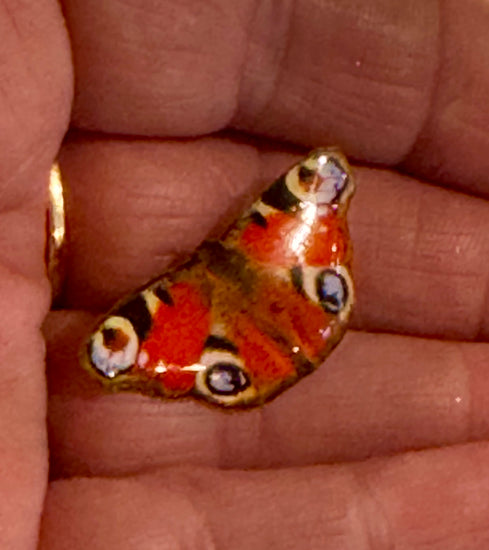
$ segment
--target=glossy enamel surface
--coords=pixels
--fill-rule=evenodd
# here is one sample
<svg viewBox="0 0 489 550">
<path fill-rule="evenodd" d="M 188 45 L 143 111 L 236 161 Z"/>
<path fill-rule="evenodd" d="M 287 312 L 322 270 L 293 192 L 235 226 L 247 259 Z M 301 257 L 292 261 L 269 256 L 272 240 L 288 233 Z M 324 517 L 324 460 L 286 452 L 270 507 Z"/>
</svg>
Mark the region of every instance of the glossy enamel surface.
<svg viewBox="0 0 489 550">
<path fill-rule="evenodd" d="M 205 241 L 189 260 L 118 304 L 100 323 L 90 337 L 83 351 L 83 361 L 88 371 L 112 389 L 138 391 L 151 396 L 169 398 L 192 396 L 223 407 L 247 407 L 263 404 L 318 367 L 343 336 L 351 311 L 354 299 L 350 266 L 352 253 L 346 221 L 346 211 L 355 186 L 346 160 L 337 150 L 315 150 L 276 180 L 226 232 L 221 239 Z"/>
</svg>

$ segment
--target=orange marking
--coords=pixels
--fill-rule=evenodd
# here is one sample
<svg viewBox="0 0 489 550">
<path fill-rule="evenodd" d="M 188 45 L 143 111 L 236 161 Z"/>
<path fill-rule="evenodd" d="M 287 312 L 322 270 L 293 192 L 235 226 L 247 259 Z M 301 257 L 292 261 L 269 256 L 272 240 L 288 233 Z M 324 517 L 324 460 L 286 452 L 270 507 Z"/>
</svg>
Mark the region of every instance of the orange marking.
<svg viewBox="0 0 489 550">
<path fill-rule="evenodd" d="M 252 375 L 254 381 L 257 385 L 270 383 L 279 382 L 288 378 L 296 372 L 290 358 L 280 350 L 276 343 L 268 336 L 260 331 L 255 325 L 252 320 L 243 315 L 238 315 L 235 321 L 237 332 L 234 337 L 234 341 L 238 346 L 241 355 L 245 363 L 246 367 Z"/>
<path fill-rule="evenodd" d="M 323 352 L 328 337 L 326 331 L 331 319 L 320 306 L 310 301 L 285 284 L 280 285 L 275 281 L 270 281 L 259 289 L 259 294 L 268 297 L 261 302 L 259 307 L 263 311 L 262 315 L 266 316 L 289 342 L 291 347 L 297 345 L 308 359 L 312 361 Z M 264 312 L 262 308 L 267 308 Z"/>
</svg>

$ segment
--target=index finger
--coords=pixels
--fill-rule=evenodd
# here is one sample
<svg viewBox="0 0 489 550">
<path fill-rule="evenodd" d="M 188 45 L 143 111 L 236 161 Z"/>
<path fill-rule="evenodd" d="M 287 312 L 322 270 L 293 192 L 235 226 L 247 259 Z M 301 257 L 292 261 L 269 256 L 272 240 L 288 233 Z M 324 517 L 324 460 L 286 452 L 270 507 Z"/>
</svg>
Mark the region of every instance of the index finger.
<svg viewBox="0 0 489 550">
<path fill-rule="evenodd" d="M 352 549 L 359 550 L 487 550 L 489 537 L 488 521 L 489 453 L 487 443 L 412 453 L 354 464 L 246 471 L 191 467 L 161 469 L 122 478 L 92 477 L 58 481 L 51 484 L 44 512 L 40 544 L 41 550 L 86 550 L 133 550 L 141 548 L 187 548 L 249 550 L 319 549 L 324 550 Z"/>
<path fill-rule="evenodd" d="M 399 2 L 350 0 L 346 2 L 267 2 L 218 0 L 204 3 L 194 0 L 182 3 L 109 0 L 105 2 L 64 0 L 65 10 L 73 44 L 77 81 L 74 124 L 81 127 L 115 133 L 168 136 L 188 136 L 216 131 L 228 126 L 305 145 L 336 144 L 357 159 L 392 165 L 401 163 L 413 173 L 482 194 L 489 194 L 487 145 L 489 74 L 487 59 L 489 10 L 482 0 L 468 2 L 421 0 Z"/>
</svg>

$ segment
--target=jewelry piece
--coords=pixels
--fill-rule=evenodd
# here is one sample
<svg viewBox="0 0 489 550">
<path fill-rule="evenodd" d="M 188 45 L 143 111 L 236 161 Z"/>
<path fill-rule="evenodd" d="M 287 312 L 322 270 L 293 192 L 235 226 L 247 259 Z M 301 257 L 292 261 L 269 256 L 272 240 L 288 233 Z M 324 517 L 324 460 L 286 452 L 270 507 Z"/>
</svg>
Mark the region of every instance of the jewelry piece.
<svg viewBox="0 0 489 550">
<path fill-rule="evenodd" d="M 83 362 L 88 371 L 113 390 L 134 390 L 148 395 L 169 398 L 192 396 L 223 407 L 248 407 L 262 404 L 316 369 L 342 338 L 352 309 L 354 295 L 350 266 L 352 252 L 346 221 L 346 212 L 355 186 L 345 157 L 335 149 L 320 149 L 313 152 L 274 182 L 249 209 L 229 228 L 221 239 L 205 241 L 189 259 L 178 268 L 168 272 L 119 304 L 101 321 L 83 351 Z"/>
<path fill-rule="evenodd" d="M 48 204 L 46 226 L 47 224 L 47 239 L 45 251 L 45 260 L 48 277 L 50 281 L 52 289 L 52 302 L 55 303 L 61 292 L 63 282 L 65 273 L 64 258 L 67 235 L 65 209 L 65 200 L 62 179 L 60 169 L 58 163 L 54 163 L 51 170 L 50 175 L 48 189 L 49 200 Z"/>
</svg>

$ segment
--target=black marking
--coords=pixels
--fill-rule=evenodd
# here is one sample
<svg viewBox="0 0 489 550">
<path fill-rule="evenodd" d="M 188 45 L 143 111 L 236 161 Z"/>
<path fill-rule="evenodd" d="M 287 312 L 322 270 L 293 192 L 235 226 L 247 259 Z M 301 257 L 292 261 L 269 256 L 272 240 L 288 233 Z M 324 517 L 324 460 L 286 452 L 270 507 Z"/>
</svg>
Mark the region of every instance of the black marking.
<svg viewBox="0 0 489 550">
<path fill-rule="evenodd" d="M 207 386 L 211 393 L 218 395 L 230 396 L 239 394 L 240 393 L 250 386 L 250 381 L 244 370 L 232 363 L 221 362 L 213 365 L 207 370 L 205 380 Z"/>
<path fill-rule="evenodd" d="M 283 212 L 295 212 L 301 207 L 301 200 L 289 190 L 286 184 L 286 179 L 284 174 L 272 184 L 261 196 L 261 201 L 265 204 Z"/>
<path fill-rule="evenodd" d="M 157 296 L 160 301 L 169 306 L 174 306 L 174 303 L 172 298 L 168 290 L 163 286 L 158 286 L 153 289 L 154 294 Z"/>
<path fill-rule="evenodd" d="M 104 328 L 102 331 L 103 343 L 106 348 L 110 348 L 116 339 L 118 332 L 116 329 L 110 328 Z"/>
<path fill-rule="evenodd" d="M 168 269 L 178 269 L 179 271 L 192 269 L 196 265 L 199 263 L 199 259 L 198 255 L 194 252 L 191 256 L 186 258 L 182 261 L 178 261 L 170 265 Z M 162 277 L 160 274 L 156 280 Z"/>
<path fill-rule="evenodd" d="M 293 285 L 299 294 L 303 294 L 303 274 L 302 267 L 300 266 L 295 266 L 290 270 L 291 280 Z"/>
<path fill-rule="evenodd" d="M 250 292 L 253 288 L 255 278 L 255 274 L 249 266 L 246 256 L 237 250 L 228 248 L 219 241 L 209 240 L 204 243 L 199 249 L 199 253 L 207 269 L 216 276 L 221 278 L 230 280 L 237 284 L 242 288 L 244 292 Z"/>
<path fill-rule="evenodd" d="M 231 341 L 226 338 L 219 336 L 214 335 L 210 335 L 205 342 L 204 347 L 217 350 L 228 351 L 234 354 L 238 354 L 238 348 Z"/>
<path fill-rule="evenodd" d="M 312 373 L 317 367 L 301 353 L 299 353 L 294 356 L 294 364 L 297 373 L 299 377 L 303 377 Z"/>
<path fill-rule="evenodd" d="M 103 328 L 101 332 L 102 332 L 103 343 L 105 348 L 115 352 L 125 349 L 130 340 L 129 336 L 121 329 L 107 328 Z"/>
<path fill-rule="evenodd" d="M 152 318 L 147 306 L 146 302 L 142 296 L 139 293 L 136 297 L 120 306 L 110 313 L 113 316 L 120 316 L 128 319 L 131 323 L 140 341 L 144 340 L 151 329 L 152 323 Z"/>
<path fill-rule="evenodd" d="M 299 179 L 303 182 L 308 183 L 312 183 L 313 180 L 316 175 L 317 174 L 315 170 L 307 168 L 306 166 L 302 165 L 299 169 Z"/>
<path fill-rule="evenodd" d="M 268 225 L 268 223 L 265 216 L 263 216 L 260 212 L 256 211 L 253 211 L 249 216 L 253 223 L 265 229 Z"/>
<path fill-rule="evenodd" d="M 344 278 L 339 274 L 333 270 L 324 270 L 317 275 L 316 280 L 316 290 L 319 301 L 324 310 L 329 313 L 336 314 L 343 309 L 348 299 L 348 286 Z M 330 281 L 329 289 L 324 287 L 326 280 Z"/>
</svg>

